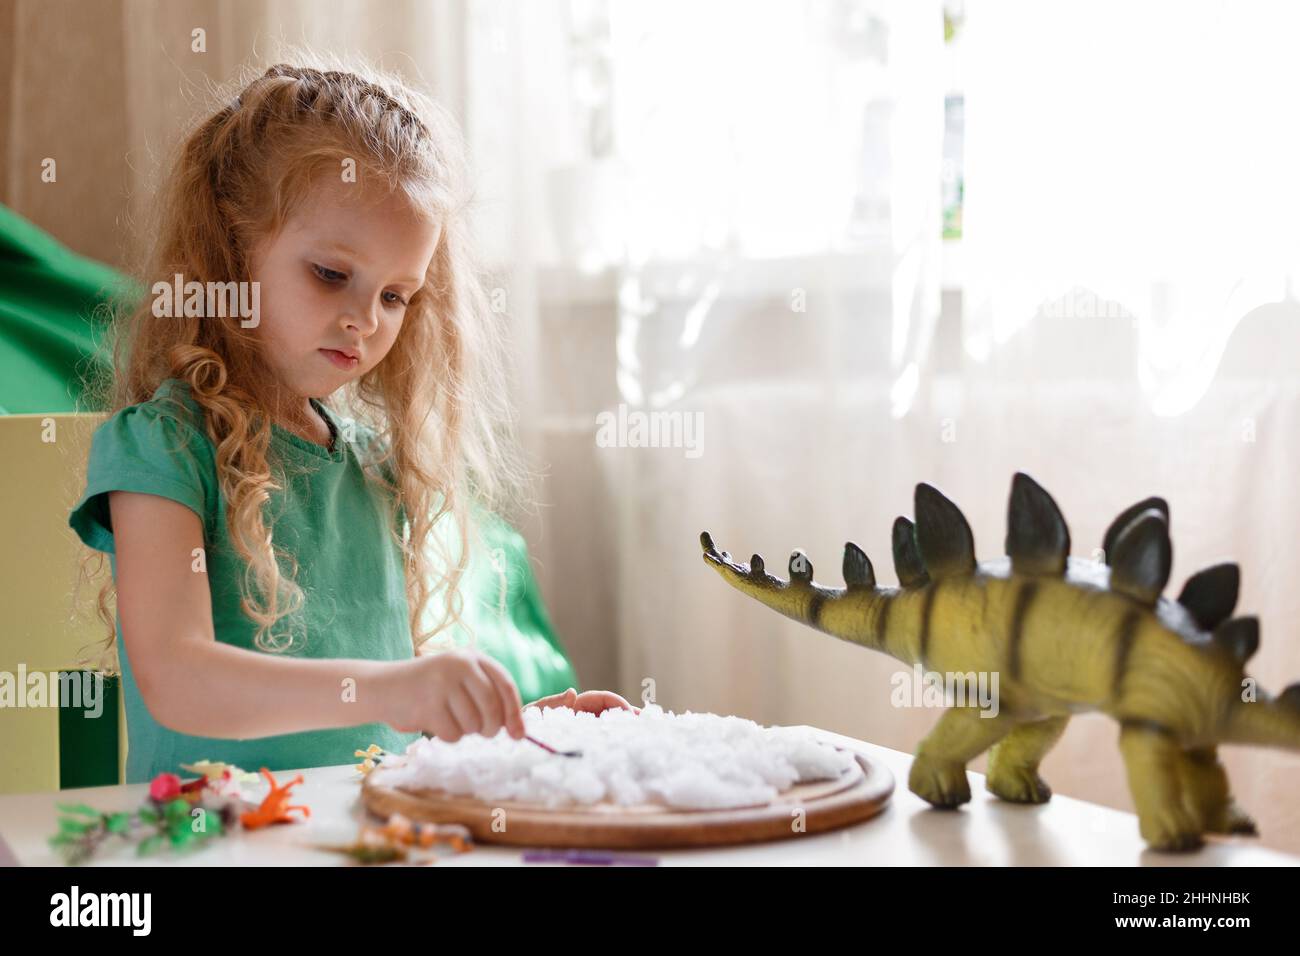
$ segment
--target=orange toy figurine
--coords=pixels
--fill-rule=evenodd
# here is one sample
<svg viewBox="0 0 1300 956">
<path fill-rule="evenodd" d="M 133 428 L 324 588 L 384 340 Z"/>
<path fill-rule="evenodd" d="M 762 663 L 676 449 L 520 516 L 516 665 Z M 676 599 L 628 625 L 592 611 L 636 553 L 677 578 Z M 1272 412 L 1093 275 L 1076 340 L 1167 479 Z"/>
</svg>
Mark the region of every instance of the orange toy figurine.
<svg viewBox="0 0 1300 956">
<path fill-rule="evenodd" d="M 303 782 L 301 773 L 291 781 L 282 786 L 278 785 L 271 773 L 266 767 L 262 767 L 259 772 L 265 776 L 270 785 L 270 791 L 256 810 L 243 813 L 240 818 L 242 826 L 246 829 L 255 829 L 270 824 L 296 822 L 289 811 L 301 810 L 304 817 L 310 816 L 310 810 L 307 806 L 288 805 L 291 788 Z"/>
</svg>

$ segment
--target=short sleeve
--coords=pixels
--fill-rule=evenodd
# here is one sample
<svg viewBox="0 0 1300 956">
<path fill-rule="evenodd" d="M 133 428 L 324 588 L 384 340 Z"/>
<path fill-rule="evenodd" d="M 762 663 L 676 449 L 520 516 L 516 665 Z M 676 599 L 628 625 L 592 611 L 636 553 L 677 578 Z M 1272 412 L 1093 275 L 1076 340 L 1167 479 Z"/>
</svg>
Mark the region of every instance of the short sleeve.
<svg viewBox="0 0 1300 956">
<path fill-rule="evenodd" d="M 121 409 L 100 425 L 92 436 L 84 494 L 69 516 L 69 525 L 88 547 L 115 554 L 107 492 L 118 490 L 151 494 L 177 501 L 199 514 L 207 537 L 215 503 L 214 472 L 215 462 L 209 441 L 191 425 L 182 421 L 153 401 Z"/>
</svg>

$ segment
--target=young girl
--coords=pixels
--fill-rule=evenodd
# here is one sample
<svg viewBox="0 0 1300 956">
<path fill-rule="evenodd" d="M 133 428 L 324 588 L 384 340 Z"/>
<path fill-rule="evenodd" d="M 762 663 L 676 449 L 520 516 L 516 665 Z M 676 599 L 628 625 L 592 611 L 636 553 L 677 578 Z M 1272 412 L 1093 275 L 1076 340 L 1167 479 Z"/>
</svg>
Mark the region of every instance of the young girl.
<svg viewBox="0 0 1300 956">
<path fill-rule="evenodd" d="M 503 666 L 473 649 L 430 650 L 430 639 L 459 622 L 459 590 L 478 514 L 517 484 L 520 470 L 509 440 L 500 334 L 469 255 L 462 148 L 454 121 L 433 102 L 390 78 L 278 65 L 256 78 L 184 139 L 161 192 L 145 280 L 151 294 L 119 315 L 113 340 L 114 376 L 96 386 L 111 414 L 93 435 L 85 493 L 68 520 L 87 546 L 110 554 L 113 578 L 100 595 L 99 609 L 117 643 L 128 727 L 128 783 L 204 759 L 273 770 L 345 763 L 370 742 L 399 753 L 422 731 L 450 741 L 470 733 L 524 735 L 519 690 Z M 592 711 L 631 705 L 614 693 L 570 690 L 533 703 Z M 426 605 L 439 594 L 446 608 L 438 627 L 423 629 Z M 115 584 L 118 621 L 115 633 L 106 598 Z"/>
</svg>

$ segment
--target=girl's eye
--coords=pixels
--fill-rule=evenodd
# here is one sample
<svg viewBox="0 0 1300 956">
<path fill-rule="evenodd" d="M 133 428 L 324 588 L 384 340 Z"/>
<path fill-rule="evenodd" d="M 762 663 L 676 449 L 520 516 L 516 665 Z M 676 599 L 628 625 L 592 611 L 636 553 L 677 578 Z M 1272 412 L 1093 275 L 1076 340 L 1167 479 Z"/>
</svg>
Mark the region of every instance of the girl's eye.
<svg viewBox="0 0 1300 956">
<path fill-rule="evenodd" d="M 334 283 L 347 279 L 346 274 L 315 264 L 312 267 L 316 275 L 325 282 Z"/>
<path fill-rule="evenodd" d="M 348 280 L 348 274 L 313 263 L 311 267 L 316 276 L 326 283 L 335 284 Z M 390 291 L 383 293 L 385 305 L 406 307 L 409 303 L 397 293 Z"/>
</svg>

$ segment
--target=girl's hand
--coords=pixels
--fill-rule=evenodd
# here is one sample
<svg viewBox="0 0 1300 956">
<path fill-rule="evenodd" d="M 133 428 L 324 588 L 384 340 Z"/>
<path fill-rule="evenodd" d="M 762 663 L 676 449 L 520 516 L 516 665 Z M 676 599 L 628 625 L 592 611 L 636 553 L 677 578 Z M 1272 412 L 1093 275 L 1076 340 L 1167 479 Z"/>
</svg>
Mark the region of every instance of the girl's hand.
<svg viewBox="0 0 1300 956">
<path fill-rule="evenodd" d="M 502 665 L 481 652 L 465 649 L 456 649 L 430 655 L 422 655 L 400 663 L 384 691 L 392 715 L 385 721 L 400 732 L 421 732 L 452 743 L 462 736 L 474 733 L 493 738 L 504 726 L 513 739 L 522 739 L 525 735 L 520 695 L 514 681 Z"/>
<path fill-rule="evenodd" d="M 572 687 L 562 693 L 545 697 L 533 702 L 528 706 L 537 706 L 542 708 L 555 707 L 567 707 L 577 711 L 584 711 L 598 715 L 607 709 L 628 709 L 639 715 L 640 709 L 633 706 L 618 694 L 607 691 L 590 691 L 579 693 Z"/>
</svg>

